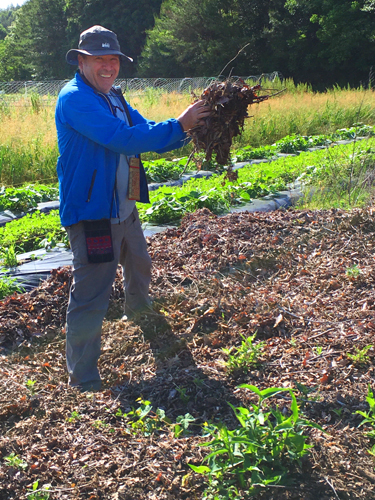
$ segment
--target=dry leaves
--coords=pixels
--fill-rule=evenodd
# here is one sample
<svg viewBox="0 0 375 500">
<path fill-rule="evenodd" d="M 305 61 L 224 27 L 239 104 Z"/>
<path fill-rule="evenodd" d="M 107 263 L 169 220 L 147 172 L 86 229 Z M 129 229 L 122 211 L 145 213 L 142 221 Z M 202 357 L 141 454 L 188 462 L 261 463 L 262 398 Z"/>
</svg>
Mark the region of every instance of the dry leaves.
<svg viewBox="0 0 375 500">
<path fill-rule="evenodd" d="M 202 477 L 193 474 L 187 464 L 201 462 L 206 450 L 198 446 L 200 425 L 207 420 L 222 421 L 232 428 L 237 425 L 228 403 L 250 406 L 251 393 L 236 388 L 241 382 L 263 387 L 294 387 L 304 416 L 324 426 L 327 435 L 313 429 L 309 433 L 314 448 L 298 472 L 295 487 L 266 490 L 262 499 L 373 499 L 373 459 L 367 452 L 370 446 L 355 411 L 366 410 L 367 385 L 374 379 L 374 348 L 368 350 L 370 360 L 362 365 L 354 364 L 347 354 L 375 343 L 375 235 L 374 209 L 363 210 L 295 211 L 251 214 L 245 213 L 217 217 L 206 209 L 185 217 L 179 227 L 154 236 L 148 241 L 154 267 L 151 290 L 155 300 L 155 314 L 150 313 L 133 322 L 121 322 L 123 291 L 119 272 L 104 326 L 100 367 L 105 390 L 94 394 L 80 394 L 66 387 L 63 327 L 70 276 L 68 269 L 58 270 L 38 289 L 29 294 L 15 296 L 0 303 L 0 343 L 3 348 L 0 369 L 0 499 L 23 499 L 34 481 L 51 484 L 51 499 L 199 499 L 203 490 Z M 139 397 L 150 400 L 154 408 L 163 408 L 173 423 L 179 415 L 190 413 L 196 420 L 190 436 L 176 439 L 168 427 L 152 436 L 131 433 L 117 411 L 130 411 Z M 266 341 L 261 366 L 245 374 L 227 375 L 222 347 L 239 346 L 242 336 L 252 335 L 256 330 L 258 340 Z M 20 470 L 7 466 L 2 458 L 13 452 L 27 462 L 28 469 Z"/>
<path fill-rule="evenodd" d="M 204 90 L 200 97 L 210 109 L 211 115 L 204 119 L 204 125 L 196 127 L 188 132 L 192 138 L 196 152 L 204 151 L 206 160 L 211 160 L 213 152 L 215 153 L 217 163 L 221 165 L 227 165 L 233 138 L 241 134 L 244 126 L 244 121 L 248 116 L 248 106 L 254 103 L 259 103 L 269 98 L 269 95 L 260 95 L 261 89 L 260 85 L 250 87 L 241 80 L 232 83 L 229 79 L 223 82 L 213 82 Z"/>
</svg>

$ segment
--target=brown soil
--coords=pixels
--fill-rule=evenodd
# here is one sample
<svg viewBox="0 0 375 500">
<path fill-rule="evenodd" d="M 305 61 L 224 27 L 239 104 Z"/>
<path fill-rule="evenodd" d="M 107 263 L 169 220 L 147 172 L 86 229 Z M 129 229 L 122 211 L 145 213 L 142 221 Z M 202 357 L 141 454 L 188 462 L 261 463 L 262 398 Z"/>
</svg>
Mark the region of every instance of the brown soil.
<svg viewBox="0 0 375 500">
<path fill-rule="evenodd" d="M 288 487 L 270 488 L 255 498 L 271 500 L 296 499 L 313 500 L 375 499 L 374 461 L 368 450 L 372 447 L 357 411 L 367 411 L 366 394 L 374 376 L 374 347 L 367 352 L 369 358 L 356 363 L 348 355 L 375 343 L 374 209 L 363 210 L 297 211 L 252 214 L 246 213 L 217 217 L 206 209 L 185 217 L 179 228 L 167 230 L 149 239 L 153 267 L 152 291 L 155 312 L 140 316 L 137 321 L 121 322 L 123 293 L 119 272 L 104 327 L 100 367 L 104 383 L 103 391 L 83 394 L 68 388 L 64 354 L 64 320 L 71 277 L 68 267 L 54 272 L 49 280 L 28 294 L 16 295 L 0 302 L 1 389 L 0 402 L 0 500 L 25 499 L 36 480 L 39 489 L 49 483 L 50 499 L 109 499 L 113 500 L 200 499 L 205 488 L 204 477 L 192 472 L 188 464 L 200 464 L 208 450 L 197 445 L 203 441 L 201 423 L 222 421 L 231 429 L 238 424 L 228 403 L 247 407 L 256 400 L 250 390 L 237 388 L 243 382 L 264 389 L 270 387 L 294 387 L 304 417 L 321 425 L 326 433 L 313 428 L 305 431 L 313 447 L 305 460 L 290 474 L 295 483 Z M 169 425 L 148 436 L 131 428 L 120 414 L 139 407 L 138 398 L 150 401 L 154 409 L 162 408 L 173 423 L 178 416 L 189 413 L 196 419 L 188 435 L 177 438 Z M 258 366 L 246 372 L 228 373 L 223 347 L 237 346 L 253 332 L 266 344 Z M 20 468 L 4 459 L 13 453 L 26 463 Z M 313 390 L 308 396 L 297 390 L 302 387 Z M 277 400 L 288 411 L 290 404 Z"/>
</svg>

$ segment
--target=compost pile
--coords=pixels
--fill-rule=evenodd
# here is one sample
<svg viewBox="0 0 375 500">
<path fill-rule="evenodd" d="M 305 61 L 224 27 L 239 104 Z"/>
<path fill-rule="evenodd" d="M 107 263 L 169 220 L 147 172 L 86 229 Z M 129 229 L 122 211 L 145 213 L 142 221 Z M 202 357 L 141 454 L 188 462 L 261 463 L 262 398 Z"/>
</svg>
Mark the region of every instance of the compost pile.
<svg viewBox="0 0 375 500">
<path fill-rule="evenodd" d="M 260 95 L 261 89 L 260 85 L 249 87 L 243 80 L 239 79 L 236 83 L 229 80 L 222 82 L 213 82 L 205 89 L 200 97 L 206 104 L 213 113 L 204 119 L 205 123 L 190 130 L 188 134 L 192 137 L 195 152 L 204 151 L 207 162 L 211 160 L 213 153 L 216 153 L 216 160 L 219 165 L 227 165 L 233 138 L 242 133 L 245 119 L 248 118 L 248 106 L 254 103 L 259 103 L 269 98 L 269 95 Z"/>
<path fill-rule="evenodd" d="M 263 389 L 274 387 L 294 388 L 301 417 L 321 425 L 325 432 L 313 428 L 303 429 L 312 447 L 300 464 L 288 469 L 288 484 L 272 485 L 259 491 L 255 500 L 375 500 L 374 460 L 368 451 L 375 444 L 366 434 L 373 426 L 360 426 L 363 419 L 357 412 L 370 411 L 366 400 L 368 385 L 374 382 L 375 310 L 375 210 L 279 211 L 271 213 L 240 213 L 219 217 L 205 209 L 184 217 L 179 227 L 169 229 L 148 239 L 153 265 L 151 289 L 155 310 L 133 321 L 122 321 L 123 294 L 120 270 L 117 276 L 103 330 L 100 366 L 104 389 L 96 393 L 80 393 L 67 387 L 64 322 L 71 275 L 68 267 L 55 272 L 33 292 L 11 297 L 0 303 L 0 500 L 52 499 L 57 500 L 202 500 L 207 478 L 192 471 L 188 464 L 200 465 L 211 450 L 199 444 L 208 440 L 203 436 L 204 422 L 221 422 L 231 430 L 240 427 L 229 405 L 251 409 L 258 400 L 250 390 L 238 386 L 243 383 Z M 241 348 L 242 339 L 254 334 L 265 345 L 258 363 L 247 371 L 229 372 L 226 366 L 227 356 L 222 348 Z M 132 426 L 123 415 L 140 406 L 139 398 L 150 401 L 154 410 L 143 418 L 152 427 Z M 192 420 L 185 432 L 176 436 L 173 425 L 179 418 Z M 158 426 L 156 410 L 164 411 L 172 424 Z M 290 415 L 290 401 L 280 397 L 277 402 L 284 414 Z M 367 355 L 350 358 L 359 350 Z M 249 498 L 245 491 L 239 498 Z"/>
</svg>

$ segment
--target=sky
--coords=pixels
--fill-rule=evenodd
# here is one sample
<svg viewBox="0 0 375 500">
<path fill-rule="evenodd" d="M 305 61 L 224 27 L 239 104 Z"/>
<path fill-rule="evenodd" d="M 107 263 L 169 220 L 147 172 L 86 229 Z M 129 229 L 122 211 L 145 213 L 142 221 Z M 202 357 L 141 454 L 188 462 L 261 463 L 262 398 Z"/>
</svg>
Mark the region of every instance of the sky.
<svg viewBox="0 0 375 500">
<path fill-rule="evenodd" d="M 9 6 L 12 5 L 14 6 L 21 5 L 27 1 L 28 0 L 0 0 L 0 9 L 5 9 Z"/>
</svg>

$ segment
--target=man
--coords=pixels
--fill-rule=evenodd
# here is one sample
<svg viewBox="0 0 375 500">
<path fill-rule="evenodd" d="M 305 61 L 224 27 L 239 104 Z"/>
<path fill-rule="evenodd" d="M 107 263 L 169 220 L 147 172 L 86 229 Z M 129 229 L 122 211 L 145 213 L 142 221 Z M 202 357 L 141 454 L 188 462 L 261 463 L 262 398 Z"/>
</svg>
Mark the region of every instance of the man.
<svg viewBox="0 0 375 500">
<path fill-rule="evenodd" d="M 100 26 L 94 26 L 81 33 L 78 48 L 67 51 L 67 62 L 79 68 L 74 78 L 62 89 L 57 100 L 55 116 L 60 156 L 57 165 L 60 190 L 60 215 L 62 224 L 67 230 L 73 254 L 73 284 L 71 288 L 67 313 L 66 332 L 66 350 L 69 384 L 83 391 L 101 389 L 101 380 L 97 365 L 100 352 L 102 322 L 108 307 L 108 303 L 118 264 L 123 267 L 125 297 L 125 314 L 129 317 L 134 313 L 150 306 L 149 288 L 151 269 L 151 262 L 135 205 L 136 201 L 149 202 L 146 176 L 138 154 L 149 151 L 163 152 L 181 147 L 186 141 L 186 131 L 200 123 L 208 113 L 201 101 L 189 107 L 177 118 L 158 123 L 147 120 L 125 102 L 120 89 L 112 87 L 119 72 L 121 60 L 132 59 L 122 53 L 115 33 Z"/>
</svg>

